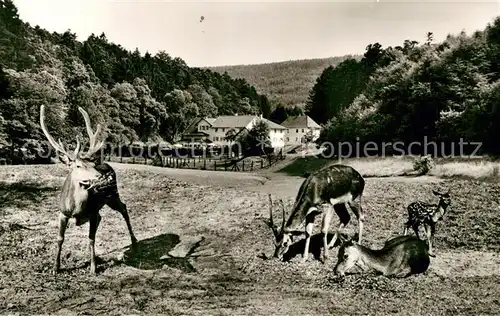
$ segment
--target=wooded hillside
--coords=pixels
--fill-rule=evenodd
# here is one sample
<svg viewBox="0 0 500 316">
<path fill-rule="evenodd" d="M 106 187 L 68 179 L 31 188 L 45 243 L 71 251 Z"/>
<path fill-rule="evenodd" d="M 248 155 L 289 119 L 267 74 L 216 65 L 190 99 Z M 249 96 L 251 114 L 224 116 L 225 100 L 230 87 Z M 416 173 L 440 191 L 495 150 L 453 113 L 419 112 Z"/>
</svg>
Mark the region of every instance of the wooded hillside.
<svg viewBox="0 0 500 316">
<path fill-rule="evenodd" d="M 84 42 L 76 41 L 76 35 L 68 31 L 62 34 L 48 32 L 38 26 L 34 27 L 20 20 L 17 10 L 12 0 L 0 0 L 0 152 L 0 156 L 19 154 L 22 146 L 28 149 L 28 156 L 33 156 L 39 140 L 44 140 L 39 125 L 39 111 L 41 103 L 46 105 L 49 127 L 54 136 L 69 141 L 74 141 L 76 132 L 85 135 L 82 118 L 77 109 L 79 105 L 88 111 L 93 122 L 99 122 L 106 127 L 108 142 L 126 144 L 135 140 L 152 141 L 163 139 L 171 141 L 182 132 L 192 118 L 202 115 L 210 116 L 240 114 L 262 114 L 266 117 L 270 116 L 271 106 L 265 95 L 257 93 L 255 88 L 243 79 L 233 79 L 227 74 L 220 74 L 207 69 L 189 68 L 181 58 L 172 58 L 165 51 L 154 55 L 137 50 L 130 52 L 116 43 L 109 42 L 104 33 L 90 36 Z"/>
<path fill-rule="evenodd" d="M 276 105 L 280 104 L 288 108 L 297 106 L 303 108 L 308 98 L 309 92 L 313 86 L 317 78 L 326 67 L 335 66 L 344 60 L 351 58 L 358 60 L 363 56 L 352 56 L 335 57 L 320 59 L 313 59 L 299 60 L 253 65 L 238 65 L 232 66 L 210 67 L 209 69 L 222 73 L 227 72 L 231 77 L 238 78 L 243 78 L 257 88 L 257 91 L 264 94 Z"/>
<path fill-rule="evenodd" d="M 433 142 L 446 144 L 445 155 L 460 155 L 458 142 L 481 142 L 483 153 L 500 154 L 500 147 L 496 138 L 500 131 L 500 17 L 482 30 L 468 36 L 465 32 L 455 35 L 450 35 L 442 43 L 434 43 L 432 33 L 428 33 L 426 43 L 407 40 L 401 46 L 384 48 L 378 43 L 369 45 L 361 61 L 347 60 L 333 68 L 325 68 L 311 91 L 306 111 L 316 122 L 325 124 L 320 140 L 335 143 L 344 141 L 365 143 L 372 141 L 377 143 L 380 152 L 382 142 L 402 142 L 407 146 L 412 142 Z M 417 147 L 423 150 L 423 146 L 415 146 L 413 153 L 418 153 Z"/>
</svg>

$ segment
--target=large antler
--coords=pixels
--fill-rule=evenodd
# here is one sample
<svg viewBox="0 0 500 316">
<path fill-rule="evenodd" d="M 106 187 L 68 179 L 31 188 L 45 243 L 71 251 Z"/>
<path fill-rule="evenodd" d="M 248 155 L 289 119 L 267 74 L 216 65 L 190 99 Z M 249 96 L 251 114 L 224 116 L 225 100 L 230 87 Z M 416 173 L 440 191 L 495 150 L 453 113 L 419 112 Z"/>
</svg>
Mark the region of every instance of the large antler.
<svg viewBox="0 0 500 316">
<path fill-rule="evenodd" d="M 75 159 L 80 149 L 80 142 L 77 136 L 77 144 L 72 156 L 68 153 L 60 139 L 59 138 L 57 143 L 49 132 L 45 124 L 45 106 L 41 104 L 40 111 L 40 124 L 43 132 L 49 142 L 56 151 L 58 151 L 70 159 Z"/>
<path fill-rule="evenodd" d="M 268 226 L 271 228 L 274 235 L 276 237 L 278 236 L 278 232 L 276 226 L 274 225 L 273 216 L 273 204 L 271 194 L 268 194 L 270 206 L 269 204 L 269 213 L 270 217 L 269 219 Z"/>
<path fill-rule="evenodd" d="M 89 158 L 99 150 L 104 144 L 105 139 L 102 139 L 100 142 L 96 143 L 97 139 L 97 135 L 100 133 L 101 129 L 101 125 L 97 124 L 96 130 L 94 134 L 91 125 L 90 118 L 88 114 L 83 108 L 79 107 L 78 108 L 78 109 L 83 116 L 85 121 L 86 129 L 90 139 L 89 144 L 89 148 L 87 152 L 81 157 L 84 158 Z"/>
<path fill-rule="evenodd" d="M 286 214 L 285 209 L 284 202 L 281 198 L 280 200 L 280 205 L 282 209 L 282 222 L 281 233 L 283 233 L 285 228 L 286 220 Z"/>
<path fill-rule="evenodd" d="M 270 216 L 269 220 L 268 225 L 272 230 L 275 237 L 277 237 L 283 232 L 285 225 L 285 209 L 283 199 L 282 201 L 281 198 L 279 202 L 282 209 L 283 215 L 283 219 L 281 229 L 279 232 L 277 228 L 274 224 L 273 217 L 273 204 L 271 194 L 268 194 L 270 204 L 269 208 Z"/>
</svg>

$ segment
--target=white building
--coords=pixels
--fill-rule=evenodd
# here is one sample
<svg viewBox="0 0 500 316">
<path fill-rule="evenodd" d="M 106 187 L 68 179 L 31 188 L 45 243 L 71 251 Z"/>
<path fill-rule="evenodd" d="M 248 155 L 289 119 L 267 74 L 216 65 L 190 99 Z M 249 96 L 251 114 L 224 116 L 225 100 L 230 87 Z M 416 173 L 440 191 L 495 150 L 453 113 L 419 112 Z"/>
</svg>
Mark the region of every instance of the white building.
<svg viewBox="0 0 500 316">
<path fill-rule="evenodd" d="M 301 116 L 292 116 L 287 118 L 281 125 L 286 128 L 285 135 L 285 145 L 299 145 L 305 142 L 304 136 L 309 132 L 311 132 L 313 136 L 313 142 L 320 136 L 321 126 L 318 124 L 307 115 L 303 115 Z"/>
<path fill-rule="evenodd" d="M 214 118 L 198 118 L 194 120 L 186 130 L 181 139 L 188 142 L 209 142 L 218 145 L 229 145 L 230 143 L 227 139 L 228 133 L 231 129 L 235 135 L 239 135 L 244 130 L 251 130 L 255 124 L 260 120 L 264 121 L 269 126 L 269 139 L 273 148 L 283 148 L 285 144 L 284 140 L 286 128 L 280 125 L 259 116 L 249 115 L 236 115 L 232 116 L 221 116 Z"/>
</svg>

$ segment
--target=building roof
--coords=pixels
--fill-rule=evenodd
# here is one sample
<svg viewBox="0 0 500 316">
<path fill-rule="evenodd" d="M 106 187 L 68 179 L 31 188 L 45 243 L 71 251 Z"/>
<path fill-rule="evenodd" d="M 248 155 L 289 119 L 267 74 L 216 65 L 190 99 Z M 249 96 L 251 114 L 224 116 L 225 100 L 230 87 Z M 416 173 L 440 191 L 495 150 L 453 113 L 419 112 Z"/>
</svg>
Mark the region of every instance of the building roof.
<svg viewBox="0 0 500 316">
<path fill-rule="evenodd" d="M 216 118 L 205 118 L 205 119 L 210 125 L 214 125 L 213 124 L 216 120 Z"/>
<path fill-rule="evenodd" d="M 301 116 L 289 116 L 285 121 L 281 123 L 281 125 L 287 128 L 320 128 L 322 127 L 318 124 L 308 116 L 307 115 L 303 115 Z"/>
<path fill-rule="evenodd" d="M 216 118 L 212 124 L 212 127 L 217 128 L 241 128 L 245 127 L 256 118 L 256 116 L 248 115 L 238 115 L 236 116 L 219 116 Z"/>
<path fill-rule="evenodd" d="M 267 124 L 270 129 L 286 129 L 286 127 L 283 127 L 283 126 L 273 122 L 264 118 L 261 119 Z"/>
</svg>

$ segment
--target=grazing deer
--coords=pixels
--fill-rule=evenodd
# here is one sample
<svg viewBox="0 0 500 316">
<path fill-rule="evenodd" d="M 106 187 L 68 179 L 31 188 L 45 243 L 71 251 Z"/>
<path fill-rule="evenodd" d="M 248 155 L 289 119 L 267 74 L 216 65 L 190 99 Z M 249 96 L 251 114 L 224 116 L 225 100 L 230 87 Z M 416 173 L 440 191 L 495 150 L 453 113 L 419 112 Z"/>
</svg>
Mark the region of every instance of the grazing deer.
<svg viewBox="0 0 500 316">
<path fill-rule="evenodd" d="M 338 260 L 334 270 L 337 275 L 344 276 L 347 271 L 356 265 L 365 270 L 372 269 L 386 276 L 404 277 L 425 272 L 429 268 L 430 261 L 427 244 L 414 236 L 398 236 L 387 241 L 382 249 L 374 250 L 359 244 L 351 240 L 342 242 L 338 252 Z"/>
<path fill-rule="evenodd" d="M 365 184 L 363 177 L 353 167 L 342 165 L 332 165 L 323 168 L 309 175 L 300 187 L 291 214 L 285 223 L 285 210 L 283 206 L 283 221 L 280 231 L 274 226 L 272 209 L 270 209 L 270 219 L 268 223 L 272 230 L 275 238 L 275 250 L 274 257 L 282 259 L 293 241 L 291 236 L 303 234 L 297 228 L 305 221 L 305 228 L 306 240 L 303 255 L 301 262 L 305 262 L 308 258 L 310 241 L 316 215 L 323 213 L 322 228 L 324 249 L 323 256 L 323 263 L 328 257 L 328 250 L 336 242 L 339 233 L 351 220 L 346 207 L 347 203 L 358 220 L 359 234 L 359 240 L 361 244 L 364 216 L 361 204 L 361 198 Z M 328 235 L 329 226 L 333 216 L 333 209 L 337 214 L 341 223 L 329 244 Z M 324 210 L 318 210 L 324 204 L 331 204 Z M 272 205 L 271 195 L 269 198 Z"/>
<path fill-rule="evenodd" d="M 443 218 L 446 213 L 447 209 L 451 202 L 449 191 L 443 193 L 433 190 L 432 193 L 440 198 L 438 204 L 431 204 L 420 201 L 416 201 L 409 204 L 407 208 L 408 214 L 408 220 L 405 224 L 403 235 L 407 235 L 409 227 L 412 227 L 417 237 L 419 237 L 419 228 L 423 223 L 429 249 L 430 256 L 435 257 L 432 246 L 437 222 Z"/>
<path fill-rule="evenodd" d="M 119 212 L 125 220 L 131 239 L 133 249 L 137 245 L 137 240 L 133 233 L 126 206 L 121 200 L 118 193 L 115 171 L 107 163 L 97 163 L 93 161 L 93 157 L 104 144 L 104 139 L 97 143 L 97 137 L 101 128 L 99 123 L 94 134 L 92 129 L 89 116 L 86 111 L 79 107 L 80 111 L 84 118 L 87 132 L 90 138 L 88 151 L 84 154 L 80 153 L 81 146 L 78 136 L 76 140 L 76 147 L 72 153 L 68 152 L 60 140 L 56 142 L 49 132 L 45 124 L 44 104 L 40 109 L 40 122 L 42 130 L 49 142 L 58 153 L 59 159 L 71 169 L 64 182 L 60 196 L 59 209 L 59 232 L 57 244 L 57 253 L 53 273 L 58 273 L 60 266 L 60 257 L 66 228 L 70 218 L 75 218 L 76 226 L 80 226 L 89 221 L 90 273 L 95 274 L 96 267 L 94 246 L 96 232 L 101 219 L 98 211 L 105 205 Z"/>
</svg>

